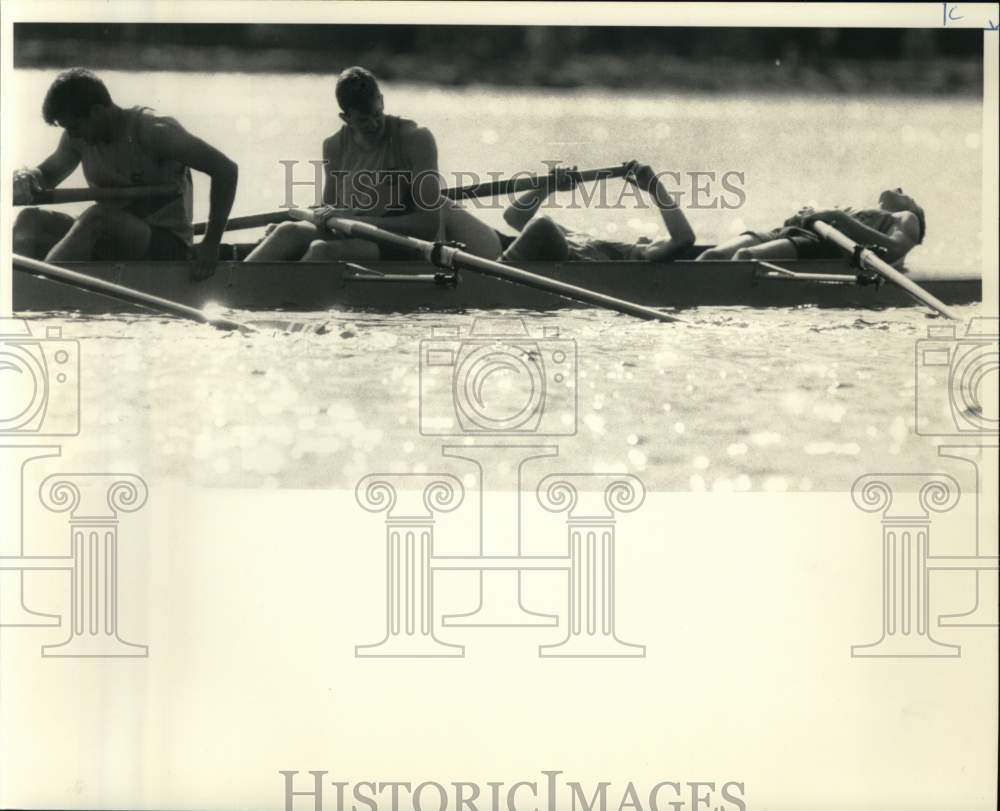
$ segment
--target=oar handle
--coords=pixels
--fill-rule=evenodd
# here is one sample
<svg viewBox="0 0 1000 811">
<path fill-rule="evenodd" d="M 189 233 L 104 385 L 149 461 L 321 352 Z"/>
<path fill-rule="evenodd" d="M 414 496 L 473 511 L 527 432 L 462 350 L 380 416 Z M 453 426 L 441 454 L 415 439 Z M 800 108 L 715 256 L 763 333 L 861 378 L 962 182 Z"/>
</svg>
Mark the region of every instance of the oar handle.
<svg viewBox="0 0 1000 811">
<path fill-rule="evenodd" d="M 90 201 L 143 199 L 153 197 L 164 197 L 178 195 L 182 192 L 176 184 L 161 184 L 159 185 L 116 187 L 60 188 L 33 191 L 30 202 L 16 204 L 20 205 L 54 205 Z"/>
<path fill-rule="evenodd" d="M 319 209 L 292 208 L 287 210 L 290 219 L 309 222 L 319 227 L 324 227 L 347 236 L 356 235 L 373 241 L 379 244 L 386 244 L 410 251 L 430 261 L 434 243 L 390 232 L 372 225 L 347 218 L 333 216 L 321 217 Z"/>
<path fill-rule="evenodd" d="M 917 301 L 924 304 L 945 317 L 954 320 L 960 320 L 958 316 L 946 305 L 882 259 L 869 249 L 861 247 L 852 239 L 828 223 L 816 220 L 811 225 L 818 235 L 832 243 L 851 256 L 857 251 L 861 263 L 865 268 L 882 276 L 901 288 Z"/>
<path fill-rule="evenodd" d="M 518 177 L 444 189 L 441 195 L 452 200 L 457 200 L 505 194 L 514 194 L 536 188 L 555 179 L 556 172 L 547 175 Z M 227 223 L 226 231 L 245 230 L 287 221 L 291 219 L 288 208 L 274 211 L 230 218 Z M 577 182 L 592 182 L 598 180 L 626 177 L 630 168 L 628 162 L 616 166 L 572 172 Z M 200 222 L 193 225 L 195 235 L 205 234 L 207 223 Z"/>
</svg>

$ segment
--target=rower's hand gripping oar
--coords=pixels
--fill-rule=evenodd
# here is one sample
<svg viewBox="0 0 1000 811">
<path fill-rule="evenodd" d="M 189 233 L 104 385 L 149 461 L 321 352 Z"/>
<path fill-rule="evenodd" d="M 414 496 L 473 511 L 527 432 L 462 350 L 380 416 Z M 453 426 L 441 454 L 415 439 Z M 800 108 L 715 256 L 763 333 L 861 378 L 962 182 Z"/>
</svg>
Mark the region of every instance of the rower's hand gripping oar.
<svg viewBox="0 0 1000 811">
<path fill-rule="evenodd" d="M 812 228 L 822 237 L 838 247 L 846 253 L 856 258 L 857 263 L 864 269 L 877 274 L 900 287 L 917 301 L 924 304 L 945 317 L 954 320 L 960 320 L 958 316 L 946 305 L 882 259 L 872 250 L 859 244 L 828 223 L 817 220 L 811 223 Z"/>
<path fill-rule="evenodd" d="M 293 208 L 288 211 L 293 218 L 329 228 L 345 235 L 367 239 L 378 244 L 394 246 L 417 254 L 438 267 L 466 269 L 511 282 L 538 289 L 579 302 L 609 309 L 643 319 L 667 322 L 685 322 L 681 318 L 629 301 L 526 271 L 511 265 L 490 260 L 468 253 L 451 244 L 427 241 L 392 233 L 367 223 L 333 216 L 323 220 L 314 210 Z"/>
</svg>

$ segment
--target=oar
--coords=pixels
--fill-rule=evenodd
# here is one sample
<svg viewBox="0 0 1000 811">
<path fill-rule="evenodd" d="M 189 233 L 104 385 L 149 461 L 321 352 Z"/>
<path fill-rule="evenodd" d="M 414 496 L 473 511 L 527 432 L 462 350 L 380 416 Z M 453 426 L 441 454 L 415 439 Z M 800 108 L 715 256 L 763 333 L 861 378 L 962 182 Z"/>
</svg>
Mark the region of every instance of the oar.
<svg viewBox="0 0 1000 811">
<path fill-rule="evenodd" d="M 291 219 L 288 213 L 288 208 L 274 211 L 229 218 L 226 227 L 226 231 L 246 230 L 287 221 Z M 194 235 L 200 235 L 205 233 L 207 229 L 207 222 L 194 223 L 193 230 Z"/>
<path fill-rule="evenodd" d="M 461 187 L 444 189 L 442 194 L 452 200 L 509 194 L 514 194 L 533 189 L 554 181 L 557 177 L 555 172 L 546 175 L 519 177 L 485 182 Z M 628 162 L 614 166 L 589 170 L 570 170 L 570 174 L 577 183 L 625 177 L 630 168 Z"/>
<path fill-rule="evenodd" d="M 644 319 L 684 323 L 683 319 L 662 312 L 658 310 L 564 282 L 544 277 L 515 267 L 479 257 L 443 243 L 435 243 L 389 232 L 372 225 L 344 218 L 331 217 L 322 222 L 314 210 L 295 208 L 288 210 L 294 219 L 312 222 L 350 236 L 354 236 L 412 251 L 438 267 L 456 267 L 477 272 L 507 281 L 535 288 L 576 301 L 610 309 Z"/>
<path fill-rule="evenodd" d="M 859 263 L 866 269 L 882 276 L 900 287 L 917 301 L 924 304 L 949 319 L 959 320 L 958 316 L 946 305 L 879 257 L 870 249 L 859 246 L 856 242 L 828 223 L 814 220 L 812 227 L 821 236 L 851 255 L 857 254 Z"/>
<path fill-rule="evenodd" d="M 250 325 L 222 317 L 210 316 L 198 309 L 176 302 L 61 267 L 56 265 L 17 254 L 13 254 L 13 262 L 15 269 L 29 274 L 46 278 L 90 292 L 101 294 L 118 300 L 139 305 L 155 311 L 166 313 L 228 330 L 238 330 L 243 333 L 257 333 L 258 330 Z"/>
<path fill-rule="evenodd" d="M 32 199 L 25 203 L 17 203 L 14 205 L 53 205 L 89 201 L 142 199 L 151 197 L 176 195 L 181 191 L 175 184 L 163 184 L 161 185 L 116 187 L 61 188 L 37 190 L 32 192 Z"/>
<path fill-rule="evenodd" d="M 552 182 L 556 177 L 555 172 L 546 175 L 518 177 L 491 181 L 464 186 L 447 188 L 442 191 L 443 196 L 452 200 L 457 200 L 505 194 L 514 194 L 536 188 L 545 183 Z M 225 229 L 230 231 L 250 229 L 290 220 L 289 208 L 274 211 L 230 218 Z M 629 164 L 621 164 L 616 166 L 580 171 L 575 171 L 571 174 L 577 182 L 588 182 L 604 179 L 620 178 L 627 175 Z M 207 222 L 199 222 L 194 225 L 194 235 L 205 234 Z"/>
</svg>

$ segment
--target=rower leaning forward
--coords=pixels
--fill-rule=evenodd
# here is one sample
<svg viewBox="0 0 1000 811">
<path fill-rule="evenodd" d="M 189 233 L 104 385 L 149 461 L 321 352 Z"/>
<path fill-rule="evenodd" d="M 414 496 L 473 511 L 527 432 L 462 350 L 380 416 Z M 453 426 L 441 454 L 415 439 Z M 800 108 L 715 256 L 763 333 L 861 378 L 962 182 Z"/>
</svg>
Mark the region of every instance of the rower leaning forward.
<svg viewBox="0 0 1000 811">
<path fill-rule="evenodd" d="M 80 165 L 90 188 L 113 188 L 172 185 L 177 191 L 132 199 L 104 199 L 86 209 L 77 219 L 60 212 L 31 208 L 22 210 L 14 223 L 14 252 L 50 262 L 102 259 L 117 260 L 197 260 L 192 271 L 196 280 L 212 274 L 238 182 L 238 166 L 221 152 L 185 130 L 181 124 L 146 107 L 123 108 L 114 103 L 104 83 L 90 71 L 78 67 L 61 73 L 47 90 L 42 109 L 44 121 L 64 129 L 55 151 L 36 167 L 17 171 L 14 176 L 14 202 L 18 205 L 30 205 L 41 190 L 56 188 Z M 205 237 L 197 246 L 193 245 L 191 168 L 211 176 L 209 221 Z"/>
<path fill-rule="evenodd" d="M 393 233 L 431 241 L 438 239 L 441 222 L 441 185 L 435 140 L 431 132 L 413 121 L 384 113 L 383 95 L 373 74 L 361 67 L 351 67 L 340 73 L 334 93 L 340 110 L 341 128 L 322 143 L 322 154 L 325 171 L 322 214 L 317 221 L 341 216 L 372 225 Z M 245 261 L 305 260 L 309 261 L 397 259 L 413 258 L 411 252 L 356 238 L 346 238 L 322 226 L 302 221 L 277 224 Z"/>
</svg>

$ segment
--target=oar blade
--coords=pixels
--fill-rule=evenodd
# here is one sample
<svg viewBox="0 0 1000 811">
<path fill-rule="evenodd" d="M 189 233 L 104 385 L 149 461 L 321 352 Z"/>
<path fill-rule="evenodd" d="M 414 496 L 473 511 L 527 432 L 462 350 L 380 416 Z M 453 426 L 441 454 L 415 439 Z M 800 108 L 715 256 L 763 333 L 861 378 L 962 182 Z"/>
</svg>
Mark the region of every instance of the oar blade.
<svg viewBox="0 0 1000 811">
<path fill-rule="evenodd" d="M 171 300 L 156 296 L 122 285 L 111 282 L 50 263 L 24 256 L 14 253 L 13 258 L 13 265 L 16 270 L 125 302 L 138 305 L 154 311 L 177 316 L 201 323 L 205 323 L 221 329 L 245 332 L 252 331 L 252 327 L 224 317 L 217 317 L 207 314 L 203 311 Z"/>
</svg>

